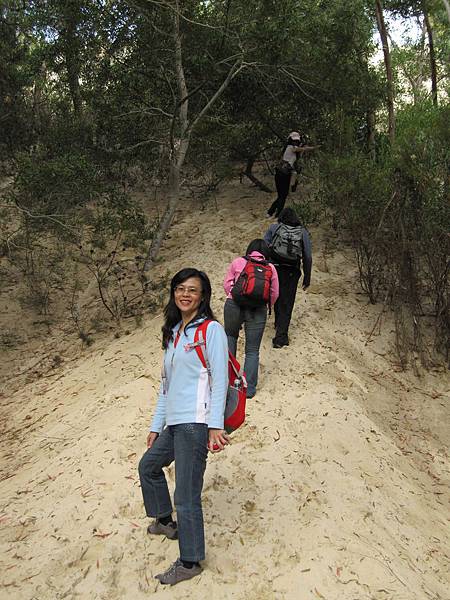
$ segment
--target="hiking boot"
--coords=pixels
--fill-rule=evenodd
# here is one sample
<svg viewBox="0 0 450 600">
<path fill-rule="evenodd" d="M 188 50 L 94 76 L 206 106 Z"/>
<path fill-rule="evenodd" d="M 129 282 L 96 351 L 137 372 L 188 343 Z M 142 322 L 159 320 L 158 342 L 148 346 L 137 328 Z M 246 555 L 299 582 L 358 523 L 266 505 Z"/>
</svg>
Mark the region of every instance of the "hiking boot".
<svg viewBox="0 0 450 600">
<path fill-rule="evenodd" d="M 289 342 L 287 341 L 279 341 L 273 340 L 272 344 L 274 349 L 275 347 L 276 349 L 281 348 L 284 346 L 288 346 L 289 344 Z"/>
<path fill-rule="evenodd" d="M 149 525 L 147 529 L 147 533 L 157 535 L 165 535 L 169 539 L 174 540 L 178 539 L 178 533 L 177 526 L 176 522 L 172 522 L 165 525 L 161 523 L 158 518 Z"/>
<path fill-rule="evenodd" d="M 166 571 L 162 573 L 155 576 L 163 585 L 174 585 L 182 581 L 190 579 L 201 574 L 202 568 L 198 565 L 193 565 L 192 568 L 188 568 L 184 567 L 182 561 L 178 558 Z"/>
</svg>

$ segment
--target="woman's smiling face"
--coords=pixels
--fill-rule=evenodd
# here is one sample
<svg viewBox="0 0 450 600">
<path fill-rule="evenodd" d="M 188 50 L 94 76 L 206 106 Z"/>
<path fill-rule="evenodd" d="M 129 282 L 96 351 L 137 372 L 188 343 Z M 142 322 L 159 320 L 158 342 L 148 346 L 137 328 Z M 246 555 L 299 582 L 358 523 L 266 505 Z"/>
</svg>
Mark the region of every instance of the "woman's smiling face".
<svg viewBox="0 0 450 600">
<path fill-rule="evenodd" d="M 202 283 L 199 277 L 190 277 L 175 287 L 174 292 L 174 297 L 176 306 L 181 312 L 183 320 L 190 319 L 194 317 L 198 311 L 202 298 Z"/>
</svg>

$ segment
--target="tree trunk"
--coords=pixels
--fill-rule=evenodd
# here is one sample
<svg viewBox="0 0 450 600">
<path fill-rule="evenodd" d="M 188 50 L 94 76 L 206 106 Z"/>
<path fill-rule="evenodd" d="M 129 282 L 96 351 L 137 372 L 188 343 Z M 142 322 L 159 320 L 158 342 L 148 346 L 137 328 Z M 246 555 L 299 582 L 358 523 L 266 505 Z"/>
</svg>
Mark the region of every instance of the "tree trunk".
<svg viewBox="0 0 450 600">
<path fill-rule="evenodd" d="M 80 119 L 82 112 L 82 102 L 80 85 L 79 81 L 80 73 L 79 42 L 77 34 L 77 28 L 80 18 L 80 11 L 78 3 L 74 0 L 71 0 L 63 5 L 63 21 L 61 34 L 63 39 L 64 49 L 63 48 L 67 73 L 69 89 L 76 117 Z"/>
<path fill-rule="evenodd" d="M 169 183 L 169 201 L 155 236 L 149 248 L 143 268 L 143 278 L 145 278 L 145 272 L 151 268 L 158 254 L 165 236 L 170 227 L 177 208 L 180 194 L 180 176 L 190 142 L 191 136 L 195 128 L 228 86 L 231 81 L 243 67 L 242 62 L 239 58 L 230 69 L 225 79 L 195 117 L 190 122 L 188 113 L 189 105 L 189 95 L 184 71 L 182 53 L 182 34 L 180 28 L 180 2 L 176 0 L 174 15 L 174 29 L 173 33 L 174 47 L 174 63 L 177 82 L 178 94 L 176 105 L 174 109 L 170 132 L 170 149 L 169 160 L 170 164 Z M 179 129 L 179 136 L 175 136 L 177 124 Z"/>
<path fill-rule="evenodd" d="M 180 26 L 179 6 L 177 2 L 174 18 L 174 41 L 175 53 L 174 58 L 178 92 L 177 104 L 172 121 L 170 133 L 170 153 L 169 158 L 170 162 L 169 179 L 168 185 L 169 189 L 169 200 L 156 234 L 149 248 L 143 268 L 144 272 L 150 270 L 158 254 L 165 236 L 170 227 L 177 208 L 180 192 L 180 174 L 189 145 L 190 133 L 188 129 L 188 108 L 189 104 L 188 95 L 188 90 L 184 73 L 182 57 L 182 44 Z M 178 120 L 180 131 L 180 138 L 175 142 L 175 127 Z"/>
<path fill-rule="evenodd" d="M 422 0 L 421 4 L 424 17 L 424 20 L 427 33 L 429 50 L 429 54 L 431 77 L 431 90 L 433 103 L 436 107 L 438 104 L 437 79 L 436 55 L 435 54 L 434 45 L 433 34 L 429 17 L 428 11 L 426 6 L 426 2 Z"/>
<path fill-rule="evenodd" d="M 375 114 L 373 110 L 369 109 L 366 116 L 367 124 L 367 150 L 369 155 L 372 160 L 375 160 L 376 156 L 375 139 Z"/>
<path fill-rule="evenodd" d="M 419 104 L 421 98 L 421 94 L 423 87 L 423 77 L 420 73 L 416 76 L 413 72 L 409 71 L 405 64 L 400 64 L 399 69 L 401 70 L 408 81 L 412 92 L 414 101 L 414 105 Z M 420 52 L 424 52 L 425 42 L 426 28 L 424 22 L 422 26 L 422 31 L 420 41 Z M 392 48 L 399 49 L 394 40 L 388 31 L 388 38 Z"/>
<path fill-rule="evenodd" d="M 252 171 L 253 165 L 255 161 L 255 157 L 248 157 L 245 170 L 241 172 L 241 184 L 242 182 L 242 176 L 244 175 L 252 181 L 254 185 L 263 191 L 268 193 L 272 193 L 272 190 L 269 188 L 254 175 Z"/>
<path fill-rule="evenodd" d="M 44 125 L 43 122 L 43 92 L 45 85 L 47 73 L 45 60 L 41 65 L 39 71 L 35 79 L 33 91 L 33 129 L 39 144 Z"/>
<path fill-rule="evenodd" d="M 383 14 L 383 8 L 380 0 L 375 0 L 376 10 L 376 16 L 378 29 L 382 43 L 387 82 L 387 97 L 388 119 L 388 132 L 391 143 L 394 141 L 395 135 L 395 125 L 394 102 L 393 77 L 390 53 L 387 32 Z"/>
<path fill-rule="evenodd" d="M 450 2 L 447 0 L 443 0 L 446 10 L 447 14 L 447 16 L 450 24 Z"/>
<path fill-rule="evenodd" d="M 179 199 L 179 171 L 176 166 L 172 165 L 170 166 L 171 172 L 169 178 L 169 200 L 165 211 L 157 229 L 156 235 L 153 239 L 145 260 L 143 270 L 144 272 L 150 270 L 154 263 L 160 250 L 162 244 L 164 240 L 165 236 L 169 229 L 176 211 Z"/>
</svg>

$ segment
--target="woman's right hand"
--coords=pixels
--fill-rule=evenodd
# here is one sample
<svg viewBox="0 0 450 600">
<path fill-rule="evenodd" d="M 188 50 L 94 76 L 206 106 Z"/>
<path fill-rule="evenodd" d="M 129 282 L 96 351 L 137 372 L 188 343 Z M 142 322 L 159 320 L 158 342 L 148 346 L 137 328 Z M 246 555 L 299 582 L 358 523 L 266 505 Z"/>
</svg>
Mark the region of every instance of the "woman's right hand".
<svg viewBox="0 0 450 600">
<path fill-rule="evenodd" d="M 157 432 L 150 432 L 147 437 L 147 448 L 150 449 L 153 445 L 155 441 L 159 435 Z"/>
<path fill-rule="evenodd" d="M 225 446 L 230 444 L 229 437 L 225 430 L 219 429 L 209 429 L 208 442 L 208 448 L 211 453 L 215 453 L 220 452 L 225 448 Z"/>
</svg>

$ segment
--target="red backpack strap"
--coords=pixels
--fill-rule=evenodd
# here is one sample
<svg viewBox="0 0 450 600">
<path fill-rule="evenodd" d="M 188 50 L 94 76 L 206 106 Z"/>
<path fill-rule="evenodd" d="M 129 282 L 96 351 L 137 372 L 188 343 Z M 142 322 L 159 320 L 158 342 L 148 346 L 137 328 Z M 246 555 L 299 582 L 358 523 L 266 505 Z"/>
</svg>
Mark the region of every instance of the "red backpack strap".
<svg viewBox="0 0 450 600">
<path fill-rule="evenodd" d="M 206 319 L 197 327 L 194 336 L 194 348 L 204 368 L 209 369 L 201 346 L 204 345 L 206 349 L 206 334 L 208 325 L 213 321 Z"/>
</svg>

